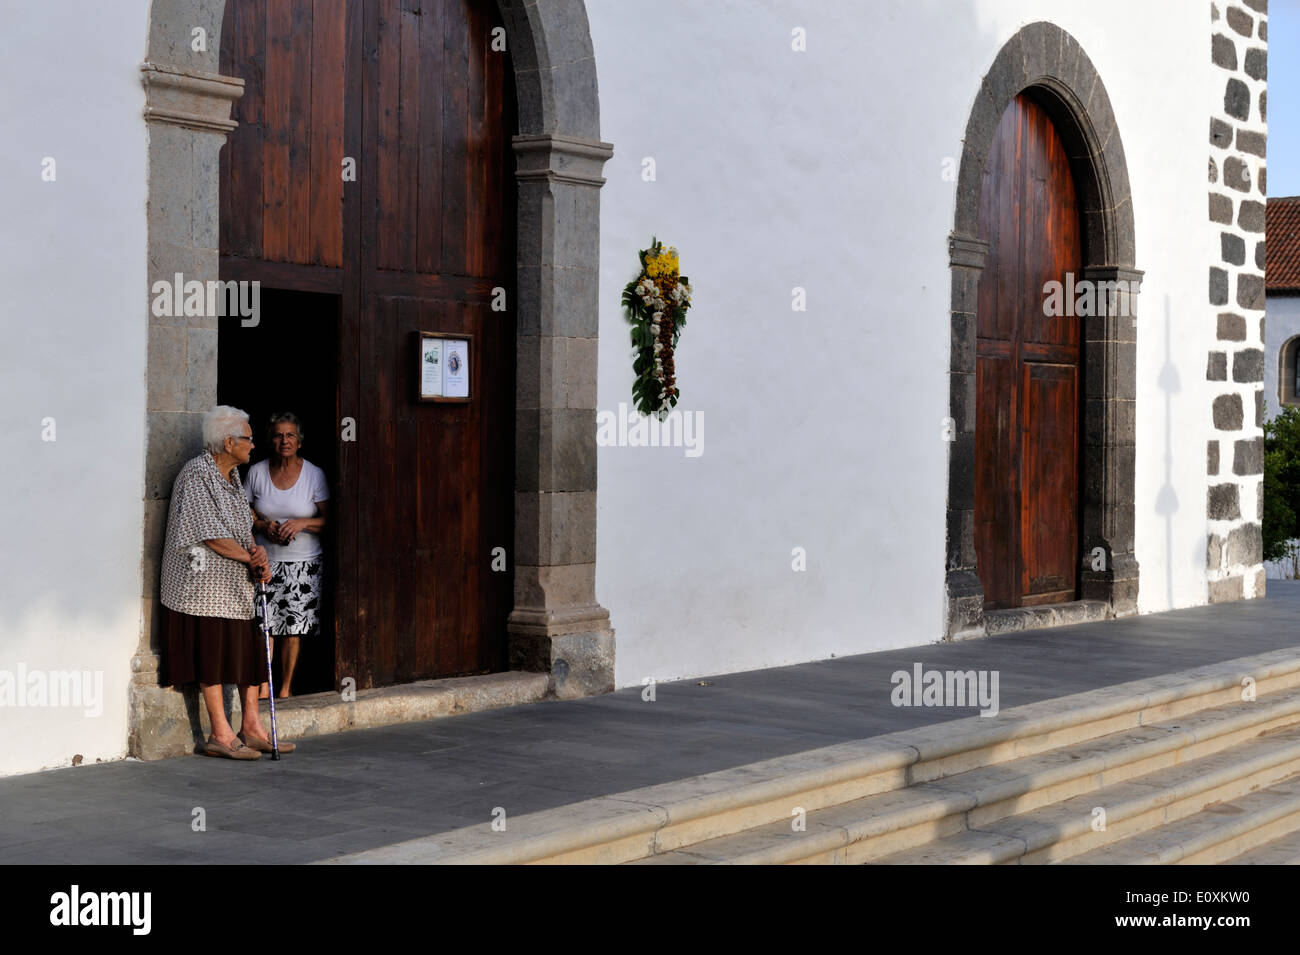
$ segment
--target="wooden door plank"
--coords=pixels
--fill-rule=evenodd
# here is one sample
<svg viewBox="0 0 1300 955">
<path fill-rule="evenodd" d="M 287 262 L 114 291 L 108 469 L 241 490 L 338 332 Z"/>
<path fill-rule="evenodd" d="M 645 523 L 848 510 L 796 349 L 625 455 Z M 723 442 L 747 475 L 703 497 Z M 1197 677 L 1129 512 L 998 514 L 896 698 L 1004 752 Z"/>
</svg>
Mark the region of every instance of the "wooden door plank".
<svg viewBox="0 0 1300 955">
<path fill-rule="evenodd" d="M 368 98 L 367 127 L 374 126 L 376 148 L 371 157 L 377 168 L 376 188 L 369 200 L 368 210 L 374 210 L 375 268 L 389 270 L 401 270 L 400 232 L 401 212 L 397 202 L 400 172 L 398 144 L 400 139 L 401 79 L 400 8 L 398 0 L 374 0 L 373 14 L 376 24 L 376 51 L 370 67 L 375 83 L 374 98 Z"/>
<path fill-rule="evenodd" d="M 223 32 L 222 73 L 244 79 L 244 95 L 235 101 L 231 116 L 239 123 L 223 150 L 229 176 L 222 179 L 221 228 L 221 252 L 252 258 L 262 257 L 264 125 L 265 6 L 261 3 L 237 3 L 227 7 Z"/>
<path fill-rule="evenodd" d="M 415 531 L 417 498 L 412 485 L 418 479 L 417 460 L 418 425 L 416 419 L 417 408 L 413 399 L 417 386 L 414 367 L 418 344 L 418 304 L 408 299 L 397 299 L 390 345 L 394 372 L 392 386 L 394 415 L 391 442 L 387 456 L 392 462 L 389 475 L 392 553 L 397 559 L 390 562 L 391 586 L 395 594 L 393 631 L 392 680 L 400 683 L 417 679 L 420 675 L 415 659 L 417 654 L 415 607 L 417 601 L 415 568 L 418 543 Z"/>
<path fill-rule="evenodd" d="M 443 81 L 444 85 L 443 108 L 442 223 L 441 272 L 462 275 L 468 274 L 466 263 L 466 245 L 470 218 L 467 191 L 469 179 L 468 160 L 468 80 L 470 39 L 464 15 L 448 15 L 444 22 Z"/>
<path fill-rule="evenodd" d="M 267 0 L 265 55 L 266 86 L 264 100 L 265 142 L 263 153 L 263 175 L 264 203 L 262 244 L 263 257 L 271 261 L 288 261 L 290 243 L 288 194 L 290 186 L 290 137 L 288 116 L 294 83 L 292 50 L 293 0 Z"/>
<path fill-rule="evenodd" d="M 419 97 L 421 61 L 419 20 L 423 17 L 423 8 L 434 6 L 425 0 L 401 0 L 399 27 L 399 79 L 400 93 L 396 142 L 389 145 L 396 161 L 396 187 L 392 199 L 396 207 L 395 221 L 396 225 L 394 254 L 391 264 L 385 267 L 410 272 L 416 269 L 418 238 L 416 221 L 419 186 L 419 138 L 420 120 L 424 107 Z"/>
<path fill-rule="evenodd" d="M 291 83 L 287 112 L 285 119 L 288 135 L 288 177 L 285 214 L 288 246 L 284 251 L 284 261 L 313 263 L 311 228 L 311 177 L 309 120 L 311 107 L 312 69 L 312 4 L 303 0 L 292 3 L 292 30 L 289 55 L 289 78 Z"/>
<path fill-rule="evenodd" d="M 441 271 L 442 223 L 442 185 L 445 70 L 444 37 L 446 3 L 427 4 L 419 22 L 420 66 L 418 94 L 421 104 L 418 150 L 417 243 L 415 269 L 421 273 L 437 273 Z"/>
<path fill-rule="evenodd" d="M 336 0 L 313 0 L 310 100 L 310 260 L 313 264 L 338 267 L 342 265 L 343 126 L 345 94 L 345 48 L 347 7 Z"/>
</svg>

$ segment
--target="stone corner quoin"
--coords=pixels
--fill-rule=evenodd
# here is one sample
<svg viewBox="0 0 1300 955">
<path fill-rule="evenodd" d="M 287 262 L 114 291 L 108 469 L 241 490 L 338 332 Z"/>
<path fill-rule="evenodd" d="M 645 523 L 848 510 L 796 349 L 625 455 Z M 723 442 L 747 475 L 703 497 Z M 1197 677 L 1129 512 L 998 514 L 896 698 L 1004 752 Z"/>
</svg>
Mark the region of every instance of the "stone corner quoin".
<svg viewBox="0 0 1300 955">
<path fill-rule="evenodd" d="M 1214 383 L 1210 415 L 1213 432 L 1207 448 L 1207 584 L 1210 603 L 1264 596 L 1262 556 L 1264 373 L 1264 241 L 1266 200 L 1267 64 L 1267 0 L 1213 3 L 1209 52 L 1214 76 L 1209 122 L 1208 217 L 1220 236 L 1220 262 L 1208 270 L 1208 298 L 1217 326 L 1214 344 L 1208 354 L 1206 380 Z"/>
</svg>

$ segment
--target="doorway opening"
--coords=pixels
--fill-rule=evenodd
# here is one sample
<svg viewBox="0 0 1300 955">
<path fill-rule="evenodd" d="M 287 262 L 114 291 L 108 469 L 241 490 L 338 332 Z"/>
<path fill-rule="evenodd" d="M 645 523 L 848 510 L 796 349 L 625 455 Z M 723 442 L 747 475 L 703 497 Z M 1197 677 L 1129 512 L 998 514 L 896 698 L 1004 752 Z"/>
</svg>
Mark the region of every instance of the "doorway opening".
<svg viewBox="0 0 1300 955">
<path fill-rule="evenodd" d="M 270 457 L 273 450 L 267 434 L 271 414 L 292 411 L 302 422 L 301 457 L 324 470 L 333 506 L 338 486 L 337 346 L 340 310 L 340 296 L 262 287 L 258 324 L 246 328 L 237 315 L 219 320 L 217 402 L 241 408 L 249 414 L 255 446 L 249 466 Z M 320 635 L 302 636 L 293 682 L 294 696 L 335 689 L 335 647 L 334 596 L 337 590 L 338 560 L 337 534 L 330 532 L 338 509 L 331 505 L 322 539 L 325 558 L 321 605 L 318 609 Z M 279 644 L 277 640 L 273 674 L 277 688 L 281 685 Z M 247 468 L 241 468 L 241 479 L 247 480 Z"/>
</svg>

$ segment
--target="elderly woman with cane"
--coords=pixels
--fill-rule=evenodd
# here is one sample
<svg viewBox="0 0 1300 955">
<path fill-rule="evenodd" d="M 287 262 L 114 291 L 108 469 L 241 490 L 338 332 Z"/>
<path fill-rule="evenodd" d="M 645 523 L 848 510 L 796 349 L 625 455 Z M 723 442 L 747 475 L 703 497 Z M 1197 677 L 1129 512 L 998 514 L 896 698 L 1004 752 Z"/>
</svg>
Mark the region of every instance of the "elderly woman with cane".
<svg viewBox="0 0 1300 955">
<path fill-rule="evenodd" d="M 258 686 L 267 679 L 267 664 L 261 637 L 254 628 L 254 576 L 264 582 L 271 576 L 266 550 L 254 544 L 252 533 L 253 515 L 245 498 L 237 466 L 248 462 L 253 443 L 247 414 L 231 406 L 218 406 L 203 417 L 204 451 L 183 465 L 173 485 L 161 572 L 163 684 L 176 686 L 198 681 L 213 730 L 203 749 L 205 755 L 250 761 L 273 749 L 259 715 Z M 231 682 L 240 688 L 242 707 L 241 733 L 237 737 L 225 716 L 221 685 Z M 279 742 L 280 753 L 293 751 L 294 743 Z"/>
</svg>

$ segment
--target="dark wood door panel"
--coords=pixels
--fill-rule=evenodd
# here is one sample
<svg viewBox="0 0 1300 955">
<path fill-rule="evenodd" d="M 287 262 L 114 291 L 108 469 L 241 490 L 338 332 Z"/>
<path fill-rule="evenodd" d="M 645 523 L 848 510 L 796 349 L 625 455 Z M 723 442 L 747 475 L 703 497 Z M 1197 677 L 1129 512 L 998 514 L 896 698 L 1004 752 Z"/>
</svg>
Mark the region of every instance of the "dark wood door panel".
<svg viewBox="0 0 1300 955">
<path fill-rule="evenodd" d="M 232 107 L 232 116 L 239 124 L 221 151 L 221 254 L 280 263 L 341 267 L 343 259 L 343 115 L 345 100 L 346 4 L 340 0 L 238 0 L 227 5 L 222 37 L 222 72 L 245 79 L 245 92 Z"/>
<path fill-rule="evenodd" d="M 1078 373 L 1077 366 L 1026 362 L 1022 363 L 1021 395 L 1023 403 L 1021 449 L 1021 548 L 1023 567 L 1020 592 L 1025 604 L 1074 599 L 1077 539 Z"/>
<path fill-rule="evenodd" d="M 1012 546 L 1019 536 L 1013 532 L 1020 522 L 1017 476 L 1015 470 L 1019 437 L 1018 408 L 1014 400 L 1015 364 L 1006 358 L 978 356 L 976 366 L 977 405 L 975 493 L 977 504 L 975 515 L 975 539 L 977 562 L 984 585 L 986 603 L 991 606 L 1005 606 L 1014 601 L 1021 576 L 1018 549 Z"/>
<path fill-rule="evenodd" d="M 1077 583 L 1079 452 L 1081 330 L 1078 318 L 1043 314 L 1046 284 L 1078 270 L 1083 259 L 1076 196 L 1066 153 L 1045 110 L 1023 93 L 1012 102 L 1001 118 L 986 165 L 980 203 L 980 237 L 989 243 L 989 251 L 979 288 L 977 317 L 975 527 L 977 562 L 988 609 L 1074 599 Z"/>
</svg>

